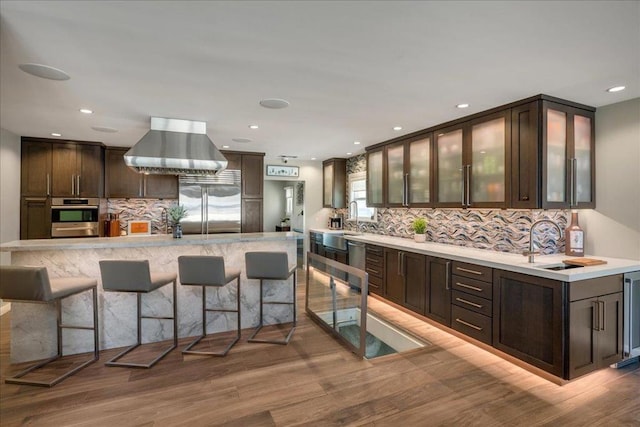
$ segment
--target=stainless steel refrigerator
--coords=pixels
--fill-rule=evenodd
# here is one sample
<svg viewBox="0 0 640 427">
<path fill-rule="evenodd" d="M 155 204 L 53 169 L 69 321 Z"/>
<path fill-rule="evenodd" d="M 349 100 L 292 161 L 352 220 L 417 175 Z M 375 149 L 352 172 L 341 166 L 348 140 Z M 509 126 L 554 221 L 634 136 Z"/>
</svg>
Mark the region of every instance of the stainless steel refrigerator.
<svg viewBox="0 0 640 427">
<path fill-rule="evenodd" d="M 213 176 L 180 176 L 180 186 L 179 203 L 187 209 L 187 216 L 181 222 L 184 235 L 185 234 L 241 233 L 241 175 L 239 170 L 224 170 Z"/>
</svg>

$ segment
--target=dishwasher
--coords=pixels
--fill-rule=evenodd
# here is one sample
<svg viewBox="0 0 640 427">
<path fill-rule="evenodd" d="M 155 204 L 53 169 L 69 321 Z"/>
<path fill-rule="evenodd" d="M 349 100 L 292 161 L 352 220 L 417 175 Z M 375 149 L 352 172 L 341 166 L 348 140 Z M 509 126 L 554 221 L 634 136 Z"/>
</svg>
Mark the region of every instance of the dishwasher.
<svg viewBox="0 0 640 427">
<path fill-rule="evenodd" d="M 349 265 L 363 271 L 365 270 L 365 244 L 360 242 L 352 241 L 349 240 L 347 243 L 348 247 L 349 261 Z M 360 278 L 350 274 L 348 280 L 350 287 L 360 289 L 361 287 Z"/>
</svg>

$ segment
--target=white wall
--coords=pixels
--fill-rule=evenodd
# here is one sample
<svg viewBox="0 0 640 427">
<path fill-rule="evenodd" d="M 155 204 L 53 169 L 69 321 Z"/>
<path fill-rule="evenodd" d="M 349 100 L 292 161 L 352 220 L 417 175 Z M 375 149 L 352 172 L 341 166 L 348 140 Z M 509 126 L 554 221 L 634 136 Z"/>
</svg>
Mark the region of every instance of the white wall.
<svg viewBox="0 0 640 427">
<path fill-rule="evenodd" d="M 20 148 L 20 137 L 4 129 L 0 128 L 0 235 L 0 243 L 3 243 L 19 239 L 20 219 L 20 165 L 21 161 Z M 10 264 L 10 253 L 1 252 L 0 255 L 0 265 Z"/>
<path fill-rule="evenodd" d="M 265 177 L 264 186 L 263 226 L 263 230 L 266 232 L 271 232 L 275 231 L 275 226 L 280 224 L 282 216 L 284 216 L 285 206 L 284 192 L 283 187 L 286 185 L 284 181 L 274 180 L 270 180 Z"/>
<path fill-rule="evenodd" d="M 299 176 L 297 181 L 304 181 L 304 213 L 305 253 L 309 250 L 308 233 L 309 229 L 316 228 L 326 228 L 331 210 L 322 207 L 322 161 L 317 161 L 289 160 L 287 166 L 299 166 Z M 282 161 L 278 158 L 265 158 L 265 165 L 281 165 Z M 295 181 L 290 177 L 282 178 L 265 176 L 265 191 L 267 180 L 286 181 Z M 265 194 L 263 210 L 266 212 L 271 202 Z"/>
<path fill-rule="evenodd" d="M 586 250 L 587 254 L 640 260 L 640 97 L 631 100 L 598 108 L 596 114 L 596 210 L 580 210 L 580 225 L 585 230 L 586 242 Z"/>
</svg>

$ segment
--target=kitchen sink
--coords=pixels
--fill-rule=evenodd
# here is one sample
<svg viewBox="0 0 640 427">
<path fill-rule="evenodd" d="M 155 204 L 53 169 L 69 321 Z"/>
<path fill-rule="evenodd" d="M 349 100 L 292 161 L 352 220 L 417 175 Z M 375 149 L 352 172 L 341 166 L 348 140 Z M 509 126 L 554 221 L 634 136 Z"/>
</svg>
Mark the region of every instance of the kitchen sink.
<svg viewBox="0 0 640 427">
<path fill-rule="evenodd" d="M 581 268 L 584 266 L 566 264 L 562 263 L 563 264 L 557 264 L 542 266 L 537 267 L 540 268 L 548 270 L 558 271 L 577 268 Z"/>
</svg>

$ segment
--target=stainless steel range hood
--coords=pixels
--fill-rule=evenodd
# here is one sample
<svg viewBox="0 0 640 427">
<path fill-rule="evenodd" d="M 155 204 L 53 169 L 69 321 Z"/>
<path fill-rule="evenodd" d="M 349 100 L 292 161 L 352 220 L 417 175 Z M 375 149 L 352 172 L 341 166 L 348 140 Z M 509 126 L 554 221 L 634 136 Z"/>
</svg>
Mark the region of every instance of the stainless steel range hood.
<svg viewBox="0 0 640 427">
<path fill-rule="evenodd" d="M 206 134 L 206 122 L 151 117 L 151 130 L 124 155 L 125 164 L 140 173 L 158 174 L 193 175 L 213 175 L 227 167 L 227 161 Z"/>
</svg>

